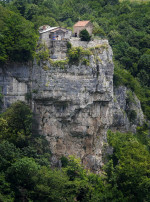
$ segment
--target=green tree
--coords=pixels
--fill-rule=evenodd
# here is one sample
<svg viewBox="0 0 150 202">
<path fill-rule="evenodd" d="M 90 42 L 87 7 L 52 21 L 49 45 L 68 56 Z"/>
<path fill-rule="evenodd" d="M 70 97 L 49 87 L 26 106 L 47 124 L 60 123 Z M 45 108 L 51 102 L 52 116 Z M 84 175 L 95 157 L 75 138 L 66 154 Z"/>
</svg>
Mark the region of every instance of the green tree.
<svg viewBox="0 0 150 202">
<path fill-rule="evenodd" d="M 9 127 L 7 121 L 3 118 L 0 117 L 0 139 L 6 138 L 7 136 L 9 131 Z"/>
<path fill-rule="evenodd" d="M 19 101 L 15 103 L 11 105 L 12 106 L 5 111 L 1 116 L 2 116 L 1 121 L 0 119 L 1 129 L 2 129 L 0 134 L 2 139 L 6 139 L 21 147 L 22 146 L 24 146 L 28 144 L 28 139 L 30 138 L 32 130 L 32 114 L 30 108 L 23 102 L 21 101 Z"/>
<path fill-rule="evenodd" d="M 38 182 L 38 174 L 40 167 L 32 158 L 25 157 L 18 160 L 9 167 L 7 171 L 7 181 L 13 185 L 13 188 L 12 188 L 15 193 L 15 197 L 18 201 L 25 200 L 30 200 L 30 194 L 34 192 L 34 188 Z"/>
<path fill-rule="evenodd" d="M 150 188 L 150 155 L 148 151 L 137 139 L 133 134 L 123 134 L 118 132 L 116 133 L 109 132 L 108 135 L 108 140 L 111 146 L 113 146 L 114 150 L 113 157 L 112 155 L 113 162 L 115 166 L 115 172 L 117 177 L 116 182 L 118 187 L 122 192 L 127 199 L 128 197 L 128 201 L 138 201 L 147 200 L 150 196 L 148 189 Z"/>
<path fill-rule="evenodd" d="M 13 202 L 14 200 L 14 194 L 12 190 L 11 189 L 10 182 L 9 184 L 6 180 L 6 178 L 4 173 L 0 173 L 0 201 L 4 202 L 2 201 L 9 202 Z"/>
<path fill-rule="evenodd" d="M 51 26 L 55 26 L 53 27 L 58 26 L 58 24 L 55 20 L 54 18 L 48 16 L 38 15 L 34 15 L 32 19 L 32 23 L 33 22 L 36 29 L 39 29 L 39 27 L 45 24 L 47 24 Z"/>
<path fill-rule="evenodd" d="M 90 41 L 91 37 L 86 29 L 82 30 L 79 35 L 79 36 L 81 39 L 81 41 Z"/>
<path fill-rule="evenodd" d="M 35 180 L 37 175 L 40 168 L 40 166 L 31 158 L 25 157 L 18 160 L 14 163 L 9 168 L 7 172 L 8 177 L 10 182 L 17 186 L 19 189 L 19 185 L 20 186 L 27 189 L 32 189 L 33 186 L 35 186 Z"/>
<path fill-rule="evenodd" d="M 65 185 L 68 180 L 67 176 L 61 171 L 56 169 L 53 170 L 46 167 L 42 167 L 39 172 L 38 175 L 38 180 L 36 185 L 34 189 L 35 191 L 34 195 L 33 196 L 33 200 L 38 201 L 60 201 L 64 202 L 68 200 L 66 193 L 65 195 L 66 189 Z"/>
<path fill-rule="evenodd" d="M 93 30 L 93 34 L 96 36 L 98 36 L 102 37 L 106 36 L 106 35 L 103 29 L 101 29 L 103 28 L 99 26 L 97 22 L 93 22 L 93 26 L 94 26 Z"/>
<path fill-rule="evenodd" d="M 18 14 L 8 10 L 0 5 L 0 54 L 1 52 L 0 61 L 2 64 L 8 60 L 11 61 L 26 61 L 31 60 L 36 46 L 37 39 L 38 39 L 33 27 L 33 25 L 31 22 L 27 21 L 22 17 Z"/>
<path fill-rule="evenodd" d="M 1 171 L 5 172 L 6 171 L 8 167 L 10 167 L 12 163 L 13 163 L 17 160 L 21 158 L 22 156 L 21 152 L 19 148 L 15 148 L 17 147 L 12 143 L 7 142 L 9 141 L 2 141 L 0 144 L 0 171 L 3 172 Z"/>
<path fill-rule="evenodd" d="M 37 15 L 39 10 L 39 7 L 37 5 L 33 4 L 28 4 L 26 7 L 25 11 L 24 16 L 27 20 L 32 20 L 33 16 Z"/>
<path fill-rule="evenodd" d="M 140 58 L 138 65 L 139 70 L 140 69 L 142 69 L 146 70 L 146 72 L 150 73 L 150 54 L 143 54 Z"/>
</svg>

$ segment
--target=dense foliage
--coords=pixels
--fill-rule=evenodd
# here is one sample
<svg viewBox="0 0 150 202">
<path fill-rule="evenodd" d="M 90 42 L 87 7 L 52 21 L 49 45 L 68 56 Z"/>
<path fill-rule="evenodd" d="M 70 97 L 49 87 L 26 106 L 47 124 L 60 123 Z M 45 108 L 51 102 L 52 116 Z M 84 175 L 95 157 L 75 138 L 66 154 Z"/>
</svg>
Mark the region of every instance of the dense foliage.
<svg viewBox="0 0 150 202">
<path fill-rule="evenodd" d="M 149 201 L 150 195 L 149 191 L 150 187 L 150 154 L 148 149 L 147 148 L 148 145 L 145 145 L 140 142 L 138 138 L 143 136 L 143 134 L 139 133 L 136 136 L 132 134 L 122 134 L 118 132 L 117 133 L 113 133 L 109 132 L 108 139 L 108 141 L 113 148 L 114 148 L 114 152 L 111 158 L 112 160 L 108 163 L 107 167 L 108 166 L 106 170 L 110 173 L 110 179 L 113 184 L 115 183 L 116 185 L 123 194 L 125 199 L 127 199 L 124 201 Z M 148 136 L 148 131 L 146 136 L 147 138 Z"/>
<path fill-rule="evenodd" d="M 146 124 L 143 128 L 138 128 L 138 132 L 136 135 L 130 134 L 113 133 L 111 132 L 108 133 L 108 139 L 109 145 L 113 147 L 113 154 L 108 157 L 109 161 L 102 169 L 102 173 L 98 175 L 85 170 L 81 164 L 80 160 L 72 156 L 68 158 L 62 156 L 61 161 L 58 168 L 51 167 L 50 160 L 51 154 L 49 150 L 48 143 L 44 138 L 44 137 L 37 134 L 33 134 L 31 128 L 32 118 L 32 114 L 28 106 L 23 102 L 19 101 L 11 106 L 6 112 L 1 114 L 0 119 L 0 201 L 4 202 L 17 201 L 34 201 L 71 202 L 75 201 L 88 202 L 100 201 L 104 202 L 109 201 L 121 202 L 135 201 L 139 202 L 144 201 L 148 202 L 150 198 L 150 192 L 149 194 L 150 184 L 150 139 L 148 135 L 148 129 Z"/>
<path fill-rule="evenodd" d="M 90 41 L 91 37 L 86 29 L 82 30 L 79 35 L 79 36 L 82 42 L 83 41 Z"/>
<path fill-rule="evenodd" d="M 25 19 L 18 13 L 13 12 L 6 9 L 0 5 L 0 64 L 4 64 L 8 61 L 21 61 L 19 62 L 31 60 L 36 46 L 37 36 L 34 29 L 33 24 Z"/>
</svg>

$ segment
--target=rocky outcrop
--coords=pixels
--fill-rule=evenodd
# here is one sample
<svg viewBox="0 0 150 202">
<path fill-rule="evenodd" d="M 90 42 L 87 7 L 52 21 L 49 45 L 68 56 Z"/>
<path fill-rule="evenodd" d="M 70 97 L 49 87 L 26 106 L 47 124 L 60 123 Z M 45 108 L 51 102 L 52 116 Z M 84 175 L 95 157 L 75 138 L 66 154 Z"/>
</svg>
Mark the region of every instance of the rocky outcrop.
<svg viewBox="0 0 150 202">
<path fill-rule="evenodd" d="M 113 110 L 113 122 L 111 128 L 111 130 L 115 131 L 117 130 L 121 132 L 125 132 L 130 131 L 135 133 L 136 131 L 136 127 L 143 124 L 144 122 L 144 117 L 140 102 L 135 94 L 129 89 L 128 90 L 125 86 L 121 86 L 116 88 L 114 88 L 114 92 L 113 105 L 112 112 Z"/>
<path fill-rule="evenodd" d="M 62 68 L 58 67 L 54 67 L 48 62 L 46 63 L 47 71 L 35 64 L 33 68 L 33 73 L 32 77 L 34 81 L 32 85 L 32 89 L 38 90 L 37 94 L 34 94 L 33 98 L 34 102 L 34 110 L 38 115 L 39 129 L 46 137 L 50 144 L 50 148 L 55 157 L 56 162 L 56 158 L 65 155 L 65 156 L 74 155 L 81 158 L 85 166 L 93 170 L 99 170 L 102 165 L 102 153 L 103 145 L 106 140 L 106 133 L 112 121 L 111 107 L 113 96 L 113 74 L 112 51 L 107 41 L 101 41 L 98 48 L 96 50 L 96 55 L 84 56 L 89 61 L 89 65 L 85 65 L 80 62 L 78 65 L 66 65 Z"/>
<path fill-rule="evenodd" d="M 36 115 L 35 117 L 38 124 L 34 129 L 36 129 L 47 138 L 52 154 L 52 164 L 58 164 L 60 156 L 76 155 L 74 156 L 80 157 L 85 166 L 85 167 L 98 172 L 103 164 L 102 153 L 105 142 L 107 142 L 106 135 L 108 129 L 126 131 L 130 130 L 134 131 L 136 124 L 141 124 L 143 120 L 143 116 L 139 101 L 133 93 L 134 102 L 130 102 L 128 90 L 124 87 L 121 87 L 114 90 L 114 97 L 113 94 L 113 72 L 112 51 L 107 40 L 90 41 L 89 43 L 76 40 L 70 41 L 74 47 L 81 46 L 90 50 L 91 54 L 85 55 L 78 64 L 64 63 L 62 66 L 58 63 L 54 65 L 54 61 L 43 61 L 38 66 L 35 60 L 33 64 L 11 64 L 4 68 L 0 68 L 0 86 L 2 87 L 4 98 L 4 104 L 3 109 L 7 107 L 12 103 L 18 100 L 28 101 Z M 134 118 L 133 123 L 129 118 Z M 86 60 L 86 64 L 82 62 Z M 136 118 L 134 111 L 136 111 Z"/>
<path fill-rule="evenodd" d="M 30 88 L 31 81 L 30 77 L 32 69 L 32 68 L 31 64 L 27 63 L 28 64 L 24 64 L 18 63 L 20 64 L 15 63 L 11 63 L 6 66 L 0 67 L 0 86 L 3 96 L 3 104 L 2 109 L 4 110 L 9 107 L 12 103 L 16 102 L 17 100 L 26 101 L 26 96 Z"/>
</svg>

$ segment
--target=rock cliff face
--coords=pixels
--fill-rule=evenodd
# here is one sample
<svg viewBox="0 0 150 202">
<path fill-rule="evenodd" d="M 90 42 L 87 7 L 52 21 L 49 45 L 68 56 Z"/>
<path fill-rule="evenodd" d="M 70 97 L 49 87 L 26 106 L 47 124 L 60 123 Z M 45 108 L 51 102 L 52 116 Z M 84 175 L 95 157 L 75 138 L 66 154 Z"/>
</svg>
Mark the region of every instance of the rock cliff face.
<svg viewBox="0 0 150 202">
<path fill-rule="evenodd" d="M 123 86 L 121 86 L 117 88 L 115 86 L 114 90 L 113 103 L 112 107 L 113 117 L 113 121 L 110 129 L 115 131 L 117 130 L 121 132 L 125 132 L 130 131 L 134 133 L 136 132 L 136 127 L 143 124 L 144 120 L 144 117 L 140 102 L 134 93 L 130 90 Z"/>
<path fill-rule="evenodd" d="M 41 68 L 34 65 L 33 70 L 33 89 L 38 89 L 38 93 L 34 97 L 34 110 L 38 115 L 39 129 L 47 138 L 50 143 L 50 149 L 54 155 L 53 160 L 63 155 L 75 155 L 81 158 L 84 164 L 90 169 L 97 170 L 102 166 L 102 150 L 104 141 L 106 141 L 106 133 L 112 121 L 111 104 L 113 97 L 113 74 L 112 51 L 107 41 L 101 41 L 96 51 L 95 55 L 85 56 L 89 61 L 89 65 L 85 65 L 80 63 L 77 65 L 67 65 L 62 69 L 58 67 L 54 68 L 49 62 L 45 65 L 49 68 L 46 71 Z M 92 43 L 88 44 L 88 48 L 92 48 L 96 45 Z M 80 42 L 80 45 L 87 44 L 86 42 Z"/>
<path fill-rule="evenodd" d="M 57 164 L 59 157 L 63 156 L 74 155 L 81 158 L 85 166 L 86 167 L 94 171 L 99 171 L 103 163 L 102 157 L 103 155 L 103 146 L 106 141 L 106 134 L 108 129 L 127 131 L 130 130 L 134 131 L 137 124 L 141 124 L 144 118 L 140 106 L 139 102 L 135 95 L 133 95 L 135 101 L 131 103 L 128 97 L 128 91 L 124 86 L 114 90 L 115 96 L 113 94 L 113 72 L 112 51 L 107 40 L 101 40 L 88 43 L 87 42 L 71 41 L 71 42 L 74 47 L 79 46 L 92 49 L 92 54 L 83 58 L 90 62 L 86 65 L 81 62 L 77 65 L 71 64 L 66 64 L 62 67 L 55 67 L 50 61 L 45 61 L 38 66 L 35 61 L 33 64 L 18 64 L 10 65 L 4 68 L 0 68 L 0 85 L 2 89 L 4 97 L 4 108 L 8 107 L 9 105 L 17 100 L 29 100 L 33 110 L 35 112 L 38 125 L 37 129 L 41 134 L 45 135 L 49 143 L 52 154 L 52 164 Z M 134 120 L 129 120 L 129 116 L 134 116 Z M 134 109 L 136 112 L 136 118 L 135 116 Z"/>
</svg>

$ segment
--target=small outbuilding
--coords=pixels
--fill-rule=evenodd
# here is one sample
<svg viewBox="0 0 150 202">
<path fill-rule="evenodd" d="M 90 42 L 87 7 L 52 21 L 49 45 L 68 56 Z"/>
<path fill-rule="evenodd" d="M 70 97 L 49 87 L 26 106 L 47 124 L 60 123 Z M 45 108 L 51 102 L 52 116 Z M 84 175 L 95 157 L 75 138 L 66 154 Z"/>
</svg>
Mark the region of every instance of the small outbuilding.
<svg viewBox="0 0 150 202">
<path fill-rule="evenodd" d="M 49 38 L 51 38 L 51 40 L 63 40 L 70 39 L 71 35 L 72 35 L 72 31 L 64 28 L 58 27 L 50 31 L 50 32 Z"/>
<path fill-rule="evenodd" d="M 89 32 L 90 35 L 92 35 L 93 28 L 93 24 L 89 21 L 79 21 L 73 26 L 73 30 L 74 36 L 79 37 L 80 32 L 85 29 Z"/>
<path fill-rule="evenodd" d="M 48 42 L 50 40 L 63 40 L 70 39 L 71 35 L 72 35 L 72 31 L 64 28 L 58 27 L 51 27 L 48 25 L 44 25 L 39 28 L 40 39 L 43 41 Z"/>
</svg>

